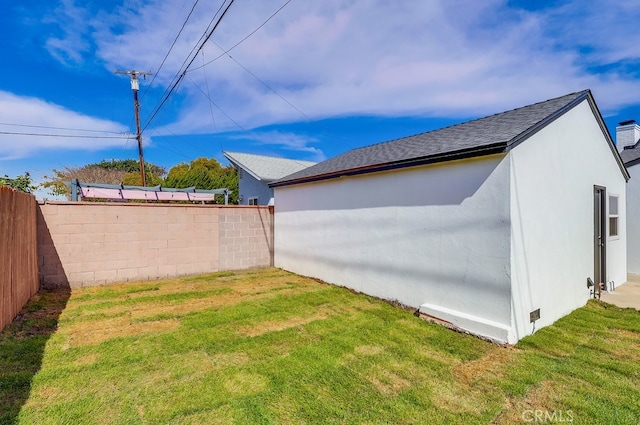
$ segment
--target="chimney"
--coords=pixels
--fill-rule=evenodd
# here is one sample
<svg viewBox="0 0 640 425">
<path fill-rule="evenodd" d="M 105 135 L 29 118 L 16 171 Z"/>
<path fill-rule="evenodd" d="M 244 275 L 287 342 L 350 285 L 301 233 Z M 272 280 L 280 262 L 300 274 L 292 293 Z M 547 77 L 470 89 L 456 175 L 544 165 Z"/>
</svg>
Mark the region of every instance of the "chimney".
<svg viewBox="0 0 640 425">
<path fill-rule="evenodd" d="M 618 127 L 616 127 L 616 142 L 617 150 L 620 152 L 625 149 L 629 149 L 634 148 L 637 142 L 640 141 L 640 127 L 635 120 L 628 120 L 619 123 Z"/>
</svg>

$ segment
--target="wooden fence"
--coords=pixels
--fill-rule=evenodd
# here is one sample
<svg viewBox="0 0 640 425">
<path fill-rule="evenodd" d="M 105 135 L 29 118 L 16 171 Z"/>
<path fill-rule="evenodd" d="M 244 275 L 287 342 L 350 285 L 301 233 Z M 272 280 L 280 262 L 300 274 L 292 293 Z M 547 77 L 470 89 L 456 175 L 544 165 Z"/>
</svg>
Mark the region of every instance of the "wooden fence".
<svg viewBox="0 0 640 425">
<path fill-rule="evenodd" d="M 36 203 L 35 196 L 15 191 L 7 187 L 0 186 L 0 331 L 12 321 L 31 297 L 38 291 L 39 285 L 38 272 Z"/>
</svg>

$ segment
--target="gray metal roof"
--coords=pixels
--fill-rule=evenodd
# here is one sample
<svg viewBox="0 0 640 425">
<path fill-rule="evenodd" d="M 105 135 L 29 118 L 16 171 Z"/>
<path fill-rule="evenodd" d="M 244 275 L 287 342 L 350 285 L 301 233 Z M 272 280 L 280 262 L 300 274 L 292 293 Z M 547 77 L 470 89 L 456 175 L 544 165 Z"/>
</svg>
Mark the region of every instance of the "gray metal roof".
<svg viewBox="0 0 640 425">
<path fill-rule="evenodd" d="M 276 180 L 316 164 L 316 162 L 297 160 L 245 153 L 231 152 L 223 152 L 223 155 L 236 166 L 240 167 L 257 179 L 268 182 Z"/>
<path fill-rule="evenodd" d="M 467 122 L 436 130 L 352 150 L 273 182 L 272 187 L 281 186 L 338 177 L 344 175 L 352 175 L 416 165 L 504 152 L 530 136 L 584 100 L 588 98 L 593 109 L 597 111 L 589 89 Z M 614 152 L 613 144 L 598 111 L 597 116 Z M 627 175 L 616 151 L 615 155 L 626 177 Z"/>
</svg>

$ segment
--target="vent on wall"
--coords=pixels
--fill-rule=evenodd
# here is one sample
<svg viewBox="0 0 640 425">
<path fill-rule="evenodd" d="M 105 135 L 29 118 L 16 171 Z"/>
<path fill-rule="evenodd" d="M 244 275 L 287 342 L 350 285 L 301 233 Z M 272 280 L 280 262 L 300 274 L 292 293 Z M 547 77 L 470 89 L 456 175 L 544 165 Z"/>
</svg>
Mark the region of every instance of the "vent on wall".
<svg viewBox="0 0 640 425">
<path fill-rule="evenodd" d="M 532 323 L 540 319 L 540 310 L 539 308 L 535 310 L 530 312 L 530 322 Z"/>
</svg>

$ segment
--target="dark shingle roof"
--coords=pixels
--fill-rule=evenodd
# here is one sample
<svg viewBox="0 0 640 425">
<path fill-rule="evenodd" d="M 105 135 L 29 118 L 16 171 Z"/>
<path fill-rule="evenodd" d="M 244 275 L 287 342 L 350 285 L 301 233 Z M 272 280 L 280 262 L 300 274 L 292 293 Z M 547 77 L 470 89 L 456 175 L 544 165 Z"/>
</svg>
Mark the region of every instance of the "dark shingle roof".
<svg viewBox="0 0 640 425">
<path fill-rule="evenodd" d="M 270 186 L 280 186 L 377 171 L 388 169 L 503 152 L 529 137 L 567 111 L 592 95 L 588 89 L 553 99 L 425 133 L 355 149 L 275 181 Z"/>
<path fill-rule="evenodd" d="M 626 167 L 634 166 L 640 162 L 640 139 L 636 144 L 624 148 L 620 153 L 622 160 Z"/>
</svg>

